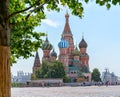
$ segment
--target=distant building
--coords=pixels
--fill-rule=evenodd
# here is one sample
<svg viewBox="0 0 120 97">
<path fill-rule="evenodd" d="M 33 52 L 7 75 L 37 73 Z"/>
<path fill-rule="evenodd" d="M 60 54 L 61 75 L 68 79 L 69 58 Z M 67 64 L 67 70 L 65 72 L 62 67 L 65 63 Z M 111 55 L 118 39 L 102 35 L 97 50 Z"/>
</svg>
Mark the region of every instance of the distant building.
<svg viewBox="0 0 120 97">
<path fill-rule="evenodd" d="M 69 15 L 70 14 L 66 13 L 65 18 L 66 20 L 63 32 L 62 31 L 62 36 L 60 42 L 58 44 L 59 49 L 60 53 L 58 57 L 58 61 L 62 62 L 64 64 L 66 73 L 69 78 L 70 76 L 71 81 L 73 82 L 78 79 L 78 78 L 82 76 L 84 79 L 85 77 L 85 81 L 91 82 L 91 74 L 89 68 L 89 56 L 87 52 L 87 46 L 88 46 L 84 38 L 84 36 L 82 36 L 81 42 L 80 40 L 78 47 L 76 43 L 76 45 L 74 45 L 73 35 L 69 25 Z M 46 39 L 42 46 L 43 54 L 42 61 L 46 61 L 48 62 L 55 61 L 57 58 L 57 54 L 53 48 L 52 44 L 49 41 L 47 36 Z M 33 70 L 33 74 L 35 74 L 36 69 L 40 67 L 41 65 L 38 54 L 38 52 L 36 52 L 35 62 L 34 63 Z"/>
<path fill-rule="evenodd" d="M 114 85 L 119 83 L 119 79 L 118 78 L 113 72 L 111 74 L 108 69 L 105 69 L 105 72 L 102 72 L 102 81 L 105 85 L 106 82 L 109 82 L 109 84 L 113 84 Z"/>
<path fill-rule="evenodd" d="M 120 85 L 120 77 L 118 77 L 118 82 Z"/>
<path fill-rule="evenodd" d="M 12 77 L 11 82 L 21 83 L 25 83 L 29 80 L 31 79 L 31 74 L 29 73 L 25 73 L 22 71 L 18 71 L 17 74 L 17 76 L 13 76 L 12 74 Z"/>
</svg>

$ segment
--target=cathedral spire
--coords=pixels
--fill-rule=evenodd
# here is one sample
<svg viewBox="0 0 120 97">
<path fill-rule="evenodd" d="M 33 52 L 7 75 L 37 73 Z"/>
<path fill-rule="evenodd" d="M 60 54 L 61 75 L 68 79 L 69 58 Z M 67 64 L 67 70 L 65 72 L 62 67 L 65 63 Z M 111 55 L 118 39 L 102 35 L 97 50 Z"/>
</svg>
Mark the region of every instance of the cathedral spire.
<svg viewBox="0 0 120 97">
<path fill-rule="evenodd" d="M 65 17 L 66 18 L 66 22 L 64 28 L 63 34 L 71 33 L 71 30 L 69 24 L 69 15 L 67 11 Z"/>
<path fill-rule="evenodd" d="M 69 22 L 68 17 L 69 19 L 69 15 L 67 11 L 65 17 L 66 18 L 66 22 Z"/>
<path fill-rule="evenodd" d="M 37 69 L 37 68 L 41 67 L 39 66 L 41 65 L 39 55 L 37 50 L 36 53 L 34 62 L 33 69 L 33 73 L 34 75 Z"/>
<path fill-rule="evenodd" d="M 82 34 L 82 39 L 84 39 L 84 31 Z"/>
<path fill-rule="evenodd" d="M 37 50 L 36 52 L 34 64 L 35 67 L 39 67 L 40 65 L 40 60 L 39 55 Z"/>
<path fill-rule="evenodd" d="M 66 20 L 64 28 L 62 35 L 63 35 L 64 40 L 68 41 L 69 47 L 68 46 L 68 51 L 66 52 L 71 53 L 74 49 L 73 37 L 69 24 L 69 15 L 67 11 L 65 15 Z"/>
</svg>

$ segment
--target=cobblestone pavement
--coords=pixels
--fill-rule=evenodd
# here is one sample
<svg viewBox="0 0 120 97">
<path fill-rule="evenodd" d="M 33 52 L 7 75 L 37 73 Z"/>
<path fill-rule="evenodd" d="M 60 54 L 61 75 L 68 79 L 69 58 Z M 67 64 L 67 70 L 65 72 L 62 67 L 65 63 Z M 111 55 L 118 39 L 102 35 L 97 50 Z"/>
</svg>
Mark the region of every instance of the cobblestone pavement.
<svg viewBox="0 0 120 97">
<path fill-rule="evenodd" d="M 81 86 L 77 87 L 72 87 L 68 86 L 70 87 L 42 87 L 44 88 L 40 87 L 34 87 L 30 88 L 32 87 L 24 88 L 12 88 L 11 91 L 11 97 L 120 97 L 120 86 L 107 86 L 109 87 L 103 86 L 91 86 L 79 87 Z"/>
</svg>

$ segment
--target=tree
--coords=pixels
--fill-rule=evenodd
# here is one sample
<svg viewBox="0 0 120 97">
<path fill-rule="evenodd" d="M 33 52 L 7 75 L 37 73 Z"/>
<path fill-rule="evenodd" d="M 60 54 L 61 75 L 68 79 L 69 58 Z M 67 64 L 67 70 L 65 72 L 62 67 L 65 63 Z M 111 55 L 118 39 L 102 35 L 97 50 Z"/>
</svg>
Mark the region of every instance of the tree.
<svg viewBox="0 0 120 97">
<path fill-rule="evenodd" d="M 62 77 L 66 76 L 63 63 L 62 63 L 58 61 L 53 61 L 55 62 L 43 62 L 42 67 L 36 70 L 36 77 L 39 78 L 64 78 Z"/>
<path fill-rule="evenodd" d="M 21 87 L 22 85 L 22 83 L 18 83 L 14 82 L 10 85 L 13 87 Z"/>
<path fill-rule="evenodd" d="M 72 82 L 71 81 L 70 77 L 66 76 L 63 77 L 63 82 L 66 83 Z"/>
<path fill-rule="evenodd" d="M 0 70 L 0 96 L 3 97 L 10 97 L 11 93 L 10 92 L 11 85 L 10 84 L 11 77 L 10 68 L 10 63 L 16 62 L 17 58 L 24 57 L 22 58 L 27 58 L 31 56 L 32 56 L 32 52 L 37 50 L 41 45 L 42 41 L 40 37 L 46 34 L 42 33 L 38 33 L 34 31 L 34 27 L 40 25 L 41 19 L 44 19 L 45 17 L 45 12 L 44 14 L 45 9 L 48 9 L 49 11 L 53 10 L 60 11 L 60 7 L 59 5 L 63 6 L 67 6 L 72 10 L 72 14 L 82 17 L 83 13 L 83 8 L 82 3 L 86 2 L 86 3 L 90 0 L 85 0 L 83 1 L 79 0 L 0 0 Z M 112 0 L 113 5 L 114 4 L 116 4 L 120 3 L 119 0 Z M 101 1 L 107 2 L 111 2 L 111 0 L 103 0 Z M 102 0 L 96 0 L 96 3 L 98 3 Z"/>
<path fill-rule="evenodd" d="M 66 75 L 65 70 L 64 64 L 58 61 L 53 61 L 55 62 L 52 62 L 50 66 L 51 70 L 51 77 L 54 78 L 62 78 Z"/>
<path fill-rule="evenodd" d="M 35 74 L 31 74 L 31 80 L 35 80 L 36 79 L 36 75 Z"/>
<path fill-rule="evenodd" d="M 96 68 L 94 68 L 92 74 L 92 80 L 96 82 L 101 81 L 100 74 L 99 70 Z"/>
</svg>

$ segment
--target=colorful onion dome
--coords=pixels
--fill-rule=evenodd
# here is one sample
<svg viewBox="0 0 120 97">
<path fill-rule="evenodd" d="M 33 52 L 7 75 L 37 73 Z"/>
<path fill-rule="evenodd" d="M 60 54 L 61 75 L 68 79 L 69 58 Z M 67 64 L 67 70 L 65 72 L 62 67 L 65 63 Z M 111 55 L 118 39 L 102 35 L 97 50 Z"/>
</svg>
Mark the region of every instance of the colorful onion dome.
<svg viewBox="0 0 120 97">
<path fill-rule="evenodd" d="M 46 39 L 42 46 L 42 50 L 51 50 L 53 48 L 49 41 L 48 40 L 47 36 Z"/>
<path fill-rule="evenodd" d="M 79 44 L 79 48 L 87 48 L 87 44 L 85 40 L 84 39 L 83 37 L 81 41 Z"/>
<path fill-rule="evenodd" d="M 57 57 L 57 54 L 54 50 L 53 48 L 53 51 L 51 53 L 51 57 Z"/>
<path fill-rule="evenodd" d="M 59 41 L 58 46 L 60 48 L 68 48 L 69 46 L 68 40 L 67 42 L 62 36 L 60 43 Z"/>
<path fill-rule="evenodd" d="M 73 52 L 73 55 L 78 56 L 79 56 L 80 53 L 77 47 L 77 45 Z"/>
</svg>

